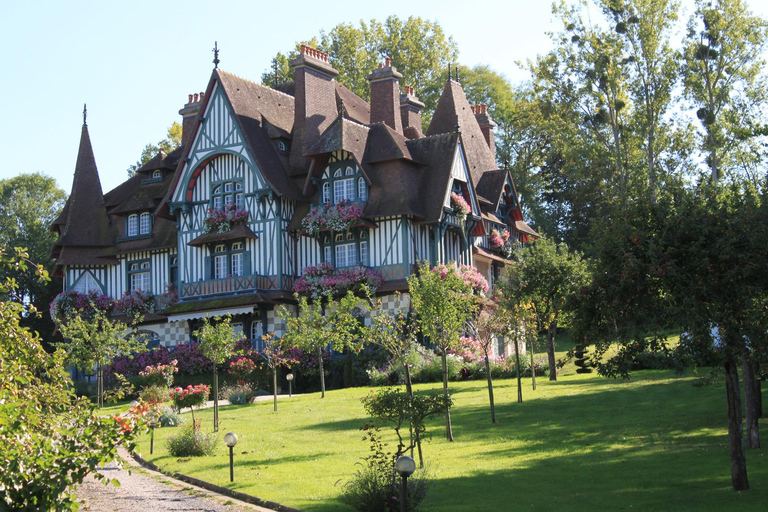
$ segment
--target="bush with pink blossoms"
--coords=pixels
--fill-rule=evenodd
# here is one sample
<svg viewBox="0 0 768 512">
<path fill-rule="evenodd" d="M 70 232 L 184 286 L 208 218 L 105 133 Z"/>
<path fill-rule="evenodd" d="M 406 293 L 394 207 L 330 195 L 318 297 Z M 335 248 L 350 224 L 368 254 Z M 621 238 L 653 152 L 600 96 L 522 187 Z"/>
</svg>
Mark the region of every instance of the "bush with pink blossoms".
<svg viewBox="0 0 768 512">
<path fill-rule="evenodd" d="M 452 263 L 446 264 L 441 263 L 432 268 L 431 272 L 440 274 L 443 279 L 450 273 L 454 274 L 462 280 L 469 290 L 476 294 L 484 294 L 488 292 L 489 288 L 488 282 L 476 268 L 462 264 L 457 266 Z"/>
<path fill-rule="evenodd" d="M 312 236 L 316 235 L 322 231 L 327 230 L 338 232 L 343 232 L 347 230 L 362 217 L 363 212 L 359 205 L 355 203 L 351 203 L 346 200 L 343 200 L 338 203 L 333 205 L 325 204 L 311 210 L 302 220 L 302 226 L 306 233 Z"/>
<path fill-rule="evenodd" d="M 233 226 L 246 222 L 249 216 L 249 211 L 239 208 L 235 202 L 225 205 L 224 209 L 210 208 L 207 211 L 207 216 L 204 221 L 205 229 L 205 233 L 225 233 L 231 230 Z"/>
<path fill-rule="evenodd" d="M 138 289 L 132 292 L 126 291 L 122 296 L 115 304 L 115 310 L 119 313 L 130 317 L 134 317 L 155 312 L 156 308 L 154 295 L 150 292 Z"/>
<path fill-rule="evenodd" d="M 335 296 L 340 296 L 350 290 L 354 292 L 361 292 L 365 286 L 372 293 L 376 291 L 383 281 L 382 277 L 375 271 L 362 267 L 356 267 L 340 269 L 335 269 L 330 263 L 325 262 L 318 265 L 305 268 L 300 278 L 294 282 L 294 292 L 316 299 L 329 293 Z"/>
</svg>

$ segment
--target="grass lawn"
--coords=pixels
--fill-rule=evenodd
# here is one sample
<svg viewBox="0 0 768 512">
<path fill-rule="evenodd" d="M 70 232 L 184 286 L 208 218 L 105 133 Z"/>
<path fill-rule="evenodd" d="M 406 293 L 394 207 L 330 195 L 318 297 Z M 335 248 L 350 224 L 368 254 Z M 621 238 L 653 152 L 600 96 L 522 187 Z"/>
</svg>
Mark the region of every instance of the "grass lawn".
<svg viewBox="0 0 768 512">
<path fill-rule="evenodd" d="M 677 377 L 672 372 L 648 371 L 635 373 L 633 381 L 617 381 L 590 375 L 563 374 L 557 383 L 537 378 L 537 390 L 532 392 L 529 379 L 524 381 L 524 403 L 518 404 L 513 380 L 496 381 L 497 425 L 490 424 L 484 381 L 453 383 L 455 443 L 444 441 L 442 420 L 433 418 L 428 427 L 432 439 L 424 445 L 425 459 L 434 482 L 422 509 L 434 511 L 523 510 L 765 510 L 768 503 L 768 463 L 765 448 L 747 452 L 751 491 L 731 492 L 726 433 L 725 389 L 720 385 L 695 389 L 692 377 Z M 366 388 L 330 391 L 322 401 L 317 393 L 299 396 L 280 402 L 278 414 L 272 413 L 272 402 L 222 408 L 219 436 L 233 430 L 241 439 L 235 449 L 235 484 L 229 484 L 227 448 L 221 443 L 213 457 L 178 459 L 167 454 L 164 440 L 175 432 L 173 428 L 157 429 L 154 455 L 149 455 L 148 438 L 141 438 L 140 453 L 168 471 L 177 471 L 264 498 L 309 511 L 347 510 L 337 497 L 369 448 L 358 429 L 368 420 L 358 399 L 370 391 Z M 212 410 L 196 412 L 206 430 L 211 430 Z M 416 385 L 416 390 L 438 389 L 439 384 Z"/>
</svg>

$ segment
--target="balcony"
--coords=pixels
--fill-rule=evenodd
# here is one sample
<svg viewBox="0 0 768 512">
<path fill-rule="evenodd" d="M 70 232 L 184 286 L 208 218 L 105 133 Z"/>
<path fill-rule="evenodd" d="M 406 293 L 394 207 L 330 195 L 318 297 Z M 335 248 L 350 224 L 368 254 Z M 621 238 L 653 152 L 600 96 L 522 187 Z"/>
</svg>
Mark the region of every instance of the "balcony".
<svg viewBox="0 0 768 512">
<path fill-rule="evenodd" d="M 262 277 L 256 274 L 241 276 L 234 276 L 218 279 L 203 280 L 189 283 L 183 282 L 181 284 L 179 296 L 181 300 L 198 298 L 202 298 L 219 295 L 228 295 L 255 292 L 259 288 L 258 284 Z"/>
</svg>

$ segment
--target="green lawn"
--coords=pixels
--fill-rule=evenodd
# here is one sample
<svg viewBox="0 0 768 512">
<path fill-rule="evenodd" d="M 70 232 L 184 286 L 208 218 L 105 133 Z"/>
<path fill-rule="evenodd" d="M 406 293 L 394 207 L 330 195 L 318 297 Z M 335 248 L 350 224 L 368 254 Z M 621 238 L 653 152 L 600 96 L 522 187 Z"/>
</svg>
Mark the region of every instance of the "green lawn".
<svg viewBox="0 0 768 512">
<path fill-rule="evenodd" d="M 670 372 L 638 372 L 630 382 L 610 380 L 593 375 L 563 375 L 557 383 L 537 378 L 537 391 L 531 391 L 529 379 L 525 381 L 524 403 L 518 405 L 513 380 L 496 382 L 497 425 L 490 424 L 484 381 L 453 383 L 455 406 L 453 411 L 455 443 L 445 442 L 440 418 L 429 422 L 430 441 L 423 448 L 434 484 L 422 509 L 434 511 L 523 510 L 765 510 L 768 502 L 768 465 L 765 448 L 747 452 L 752 491 L 738 493 L 731 491 L 726 432 L 725 391 L 723 385 L 693 388 L 693 377 L 677 377 Z M 322 401 L 317 394 L 299 396 L 280 402 L 278 415 L 273 413 L 271 402 L 222 408 L 220 435 L 234 430 L 241 440 L 235 449 L 235 484 L 229 484 L 227 448 L 222 443 L 214 457 L 179 459 L 167 455 L 164 441 L 175 429 L 160 429 L 156 432 L 155 455 L 149 456 L 148 438 L 140 442 L 142 455 L 169 471 L 177 471 L 264 498 L 309 511 L 346 510 L 336 498 L 369 448 L 358 429 L 368 420 L 359 401 L 369 388 L 330 391 Z M 201 411 L 204 429 L 211 429 L 212 411 Z M 438 384 L 418 385 L 416 390 L 437 389 Z"/>
</svg>

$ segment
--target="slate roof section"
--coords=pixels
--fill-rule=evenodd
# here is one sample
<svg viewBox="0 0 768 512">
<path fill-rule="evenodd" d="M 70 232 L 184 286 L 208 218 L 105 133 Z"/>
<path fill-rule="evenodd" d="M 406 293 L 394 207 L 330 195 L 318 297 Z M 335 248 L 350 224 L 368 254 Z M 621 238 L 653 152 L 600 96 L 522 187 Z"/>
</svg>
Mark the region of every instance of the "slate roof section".
<svg viewBox="0 0 768 512">
<path fill-rule="evenodd" d="M 61 248 L 70 246 L 85 247 L 106 247 L 111 246 L 114 240 L 114 234 L 106 213 L 106 207 L 89 135 L 87 125 L 83 124 L 81 137 L 71 193 L 61 214 L 54 222 L 52 229 L 60 234 L 54 245 L 53 253 L 61 252 Z"/>
<path fill-rule="evenodd" d="M 448 81 L 438 102 L 436 110 L 426 135 L 428 136 L 444 133 L 452 133 L 456 131 L 457 119 L 462 142 L 473 184 L 477 188 L 484 172 L 498 169 L 493 153 L 486 142 L 482 132 L 460 84 L 454 80 Z"/>
<path fill-rule="evenodd" d="M 418 187 L 414 189 L 409 189 L 402 191 L 412 197 L 412 201 L 417 202 L 423 211 L 422 218 L 423 222 L 438 222 L 442 216 L 443 206 L 450 182 L 451 171 L 459 140 L 459 135 L 455 133 L 446 133 L 426 137 L 422 139 L 409 140 L 407 144 L 414 159 L 420 162 L 426 162 L 430 164 L 424 167 Z"/>
<path fill-rule="evenodd" d="M 228 231 L 224 233 L 220 233 L 216 232 L 212 233 L 205 233 L 195 238 L 188 243 L 189 246 L 201 247 L 209 243 L 243 239 L 247 238 L 256 240 L 259 238 L 246 224 L 238 224 Z"/>
<path fill-rule="evenodd" d="M 488 201 L 492 206 L 493 211 L 497 211 L 505 182 L 508 175 L 508 170 L 501 170 L 490 171 L 483 173 L 476 187 L 477 194 Z"/>
</svg>

